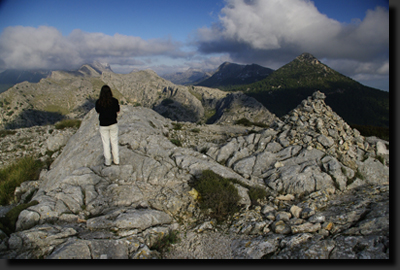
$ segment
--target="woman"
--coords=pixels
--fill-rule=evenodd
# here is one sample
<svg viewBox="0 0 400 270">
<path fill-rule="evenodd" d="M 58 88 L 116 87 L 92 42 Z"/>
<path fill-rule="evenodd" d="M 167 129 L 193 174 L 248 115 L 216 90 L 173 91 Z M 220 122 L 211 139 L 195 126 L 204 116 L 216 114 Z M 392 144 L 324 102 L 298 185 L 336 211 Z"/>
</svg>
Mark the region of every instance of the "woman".
<svg viewBox="0 0 400 270">
<path fill-rule="evenodd" d="M 115 165 L 119 165 L 118 133 L 117 116 L 120 110 L 119 103 L 117 99 L 113 97 L 110 87 L 108 85 L 104 85 L 101 89 L 99 98 L 96 102 L 95 108 L 97 113 L 99 114 L 100 128 L 100 132 L 103 144 L 103 146 L 105 161 L 104 166 L 111 166 L 111 162 L 110 141 L 111 143 L 113 162 Z"/>
</svg>

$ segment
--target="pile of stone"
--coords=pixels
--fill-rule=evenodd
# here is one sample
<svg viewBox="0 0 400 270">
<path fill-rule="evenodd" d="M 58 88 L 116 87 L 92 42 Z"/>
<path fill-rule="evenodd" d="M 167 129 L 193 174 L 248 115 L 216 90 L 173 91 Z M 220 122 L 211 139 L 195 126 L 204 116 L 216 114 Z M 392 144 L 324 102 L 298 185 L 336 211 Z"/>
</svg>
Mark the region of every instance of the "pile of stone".
<svg viewBox="0 0 400 270">
<path fill-rule="evenodd" d="M 317 91 L 312 96 L 305 100 L 296 108 L 283 118 L 284 122 L 280 127 L 279 141 L 285 148 L 289 145 L 300 145 L 324 151 L 327 154 L 337 159 L 345 165 L 353 169 L 357 169 L 357 161 L 367 156 L 385 155 L 377 150 L 376 145 L 370 145 L 360 133 L 358 130 L 352 128 L 324 102 L 325 94 Z M 379 142 L 378 144 L 379 148 L 383 142 Z"/>
</svg>

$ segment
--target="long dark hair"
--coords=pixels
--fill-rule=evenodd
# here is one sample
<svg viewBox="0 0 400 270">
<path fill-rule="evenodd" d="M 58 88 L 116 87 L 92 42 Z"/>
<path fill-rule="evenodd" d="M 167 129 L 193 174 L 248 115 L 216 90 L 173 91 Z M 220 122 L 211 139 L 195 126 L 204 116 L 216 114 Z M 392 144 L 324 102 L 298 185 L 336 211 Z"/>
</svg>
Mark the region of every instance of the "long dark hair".
<svg viewBox="0 0 400 270">
<path fill-rule="evenodd" d="M 107 85 L 104 85 L 101 89 L 99 99 L 99 105 L 103 107 L 109 107 L 111 104 L 113 95 L 112 94 L 111 88 Z"/>
</svg>

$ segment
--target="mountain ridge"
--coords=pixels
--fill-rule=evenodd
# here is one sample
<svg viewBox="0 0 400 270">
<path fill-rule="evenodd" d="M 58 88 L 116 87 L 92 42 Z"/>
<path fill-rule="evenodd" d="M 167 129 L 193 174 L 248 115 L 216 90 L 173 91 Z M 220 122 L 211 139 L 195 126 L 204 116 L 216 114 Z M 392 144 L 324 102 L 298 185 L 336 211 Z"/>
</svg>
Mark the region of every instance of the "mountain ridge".
<svg viewBox="0 0 400 270">
<path fill-rule="evenodd" d="M 273 70 L 256 64 L 244 65 L 237 64 L 228 62 L 224 62 L 224 63 L 220 65 L 210 78 L 204 80 L 195 84 L 196 85 L 209 87 L 220 88 L 224 88 L 229 87 L 233 85 L 240 85 L 252 83 L 263 79 L 269 75 L 273 72 Z"/>
<path fill-rule="evenodd" d="M 152 108 L 162 115 L 177 121 L 184 121 L 195 122 L 202 121 L 207 122 L 214 114 L 219 117 L 213 117 L 213 121 L 235 121 L 239 119 L 239 114 L 234 111 L 228 112 L 218 111 L 230 106 L 229 102 L 241 104 L 242 108 L 241 112 L 246 114 L 250 121 L 270 124 L 275 116 L 262 106 L 254 105 L 259 102 L 240 93 L 228 102 L 224 102 L 224 107 L 220 109 L 216 107 L 218 103 L 231 94 L 219 90 L 198 86 L 190 86 L 176 85 L 171 82 L 160 77 L 153 70 L 145 70 L 123 74 L 117 74 L 107 67 L 94 67 L 90 65 L 84 65 L 76 71 L 53 71 L 49 77 L 41 80 L 37 83 L 24 82 L 16 85 L 0 95 L 0 127 L 13 128 L 53 123 L 64 118 L 81 118 L 94 107 L 95 100 L 97 100 L 102 85 L 107 84 L 112 88 L 114 96 L 118 99 L 122 105 L 127 104 Z M 226 117 L 221 118 L 224 113 Z"/>
<path fill-rule="evenodd" d="M 365 86 L 354 80 L 341 74 L 322 63 L 316 58 L 308 53 L 304 53 L 280 68 L 264 79 L 255 83 L 243 86 L 236 87 L 231 91 L 241 91 L 250 96 L 254 97 L 272 112 L 278 116 L 283 116 L 296 106 L 302 100 L 317 90 L 325 93 L 327 97 L 326 102 L 330 106 L 350 124 L 368 125 L 389 127 L 389 93 L 381 90 Z"/>
<path fill-rule="evenodd" d="M 283 116 L 296 106 L 303 99 L 311 95 L 316 89 L 324 92 L 327 96 L 326 102 L 351 124 L 389 127 L 389 101 L 387 92 L 364 86 L 330 68 L 308 53 L 304 53 L 274 72 L 266 67 L 262 70 L 271 72 L 267 77 L 252 84 L 231 87 L 227 93 L 217 93 L 218 89 L 211 90 L 197 86 L 187 86 L 177 85 L 159 76 L 153 71 L 133 71 L 128 74 L 117 74 L 112 71 L 109 65 L 99 63 L 87 64 L 75 71 L 53 71 L 49 77 L 36 84 L 24 83 L 14 86 L 9 90 L 15 94 L 0 94 L 0 104 L 4 108 L 0 110 L 1 117 L 0 122 L 8 121 L 16 115 L 30 110 L 28 114 L 34 114 L 36 118 L 44 118 L 59 119 L 66 115 L 70 117 L 81 117 L 92 107 L 97 96 L 96 90 L 104 83 L 109 83 L 115 88 L 116 96 L 120 98 L 123 104 L 134 104 L 157 108 L 160 113 L 167 115 L 179 121 L 196 121 L 209 119 L 212 115 L 221 114 L 216 112 L 216 102 L 210 100 L 211 96 L 222 98 L 233 92 L 239 92 L 254 98 L 264 106 L 266 110 L 278 116 Z M 225 62 L 219 68 L 208 80 L 212 79 L 216 83 L 211 83 L 214 88 L 216 84 L 234 84 L 246 77 L 255 78 L 260 66 L 256 65 L 241 65 Z M 64 99 L 60 96 L 60 89 L 65 89 L 67 94 L 71 91 L 75 93 Z M 49 93 L 37 96 L 34 92 L 41 88 L 47 89 Z M 13 95 L 20 96 L 12 103 Z M 201 102 L 201 107 L 197 101 L 193 100 L 193 96 Z M 238 119 L 234 115 L 230 121 L 234 121 Z M 54 99 L 53 104 L 49 104 L 49 99 Z M 30 118 L 26 115 L 21 115 L 23 119 Z M 198 72 L 195 68 L 190 72 Z M 236 82 L 231 78 L 236 77 Z M 172 98 L 176 100 L 171 103 Z"/>
</svg>

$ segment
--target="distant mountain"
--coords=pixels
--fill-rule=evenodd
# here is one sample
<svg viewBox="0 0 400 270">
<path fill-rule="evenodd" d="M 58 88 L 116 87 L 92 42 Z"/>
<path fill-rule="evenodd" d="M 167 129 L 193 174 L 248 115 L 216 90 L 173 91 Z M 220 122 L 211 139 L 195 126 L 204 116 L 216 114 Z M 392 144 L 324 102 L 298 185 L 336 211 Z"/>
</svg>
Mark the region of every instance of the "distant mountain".
<svg viewBox="0 0 400 270">
<path fill-rule="evenodd" d="M 274 70 L 260 66 L 255 64 L 247 65 L 242 65 L 226 62 L 219 66 L 219 67 L 215 73 L 211 77 L 196 84 L 196 85 L 217 88 L 221 88 L 225 89 L 229 88 L 233 86 L 242 85 L 253 83 L 264 79 L 271 74 Z"/>
<path fill-rule="evenodd" d="M 212 76 L 213 72 L 200 70 L 200 69 L 189 68 L 189 69 L 184 72 L 179 72 L 170 74 L 166 74 L 162 76 L 159 76 L 174 83 L 175 84 L 184 85 L 188 85 L 195 84 L 200 81 L 202 81 Z"/>
<path fill-rule="evenodd" d="M 234 123 L 242 117 L 246 117 L 249 121 L 269 125 L 276 118 L 258 102 L 242 93 L 235 93 L 231 94 L 220 90 L 198 86 L 188 86 L 176 85 L 169 81 L 160 77 L 153 70 L 146 70 L 124 74 L 116 74 L 106 65 L 98 63 L 82 65 L 77 71 L 53 71 L 50 76 L 37 83 L 24 82 L 16 84 L 6 91 L 0 94 L 0 127 L 9 129 L 54 123 L 65 118 L 82 118 L 93 108 L 102 86 L 107 83 L 111 88 L 115 97 L 124 105 L 142 106 L 150 108 L 162 115 L 173 120 L 187 122 L 221 123 L 226 122 Z"/>
<path fill-rule="evenodd" d="M 326 103 L 336 112 L 350 124 L 368 125 L 377 126 L 389 127 L 389 93 L 384 91 L 365 86 L 350 78 L 345 76 L 323 64 L 316 58 L 308 53 L 303 53 L 291 62 L 283 66 L 261 81 L 248 85 L 235 87 L 235 91 L 242 91 L 248 95 L 255 98 L 265 106 L 269 110 L 278 116 L 282 116 L 286 114 L 314 92 L 318 90 L 326 94 Z"/>
<path fill-rule="evenodd" d="M 42 79 L 47 77 L 51 74 L 51 70 L 25 70 L 9 69 L 0 73 L 0 93 L 4 92 L 5 91 L 14 85 L 25 81 L 36 83 L 40 81 Z"/>
<path fill-rule="evenodd" d="M 49 77 L 54 71 L 48 70 L 22 70 L 10 69 L 4 71 L 0 73 L 0 93 L 4 92 L 16 84 L 24 82 L 34 83 L 38 83 L 42 79 Z M 102 63 L 95 61 L 94 63 L 88 64 L 83 65 L 79 70 L 75 71 L 62 71 L 72 75 L 83 76 L 100 76 L 104 72 L 113 72 L 109 64 L 107 63 Z"/>
</svg>

